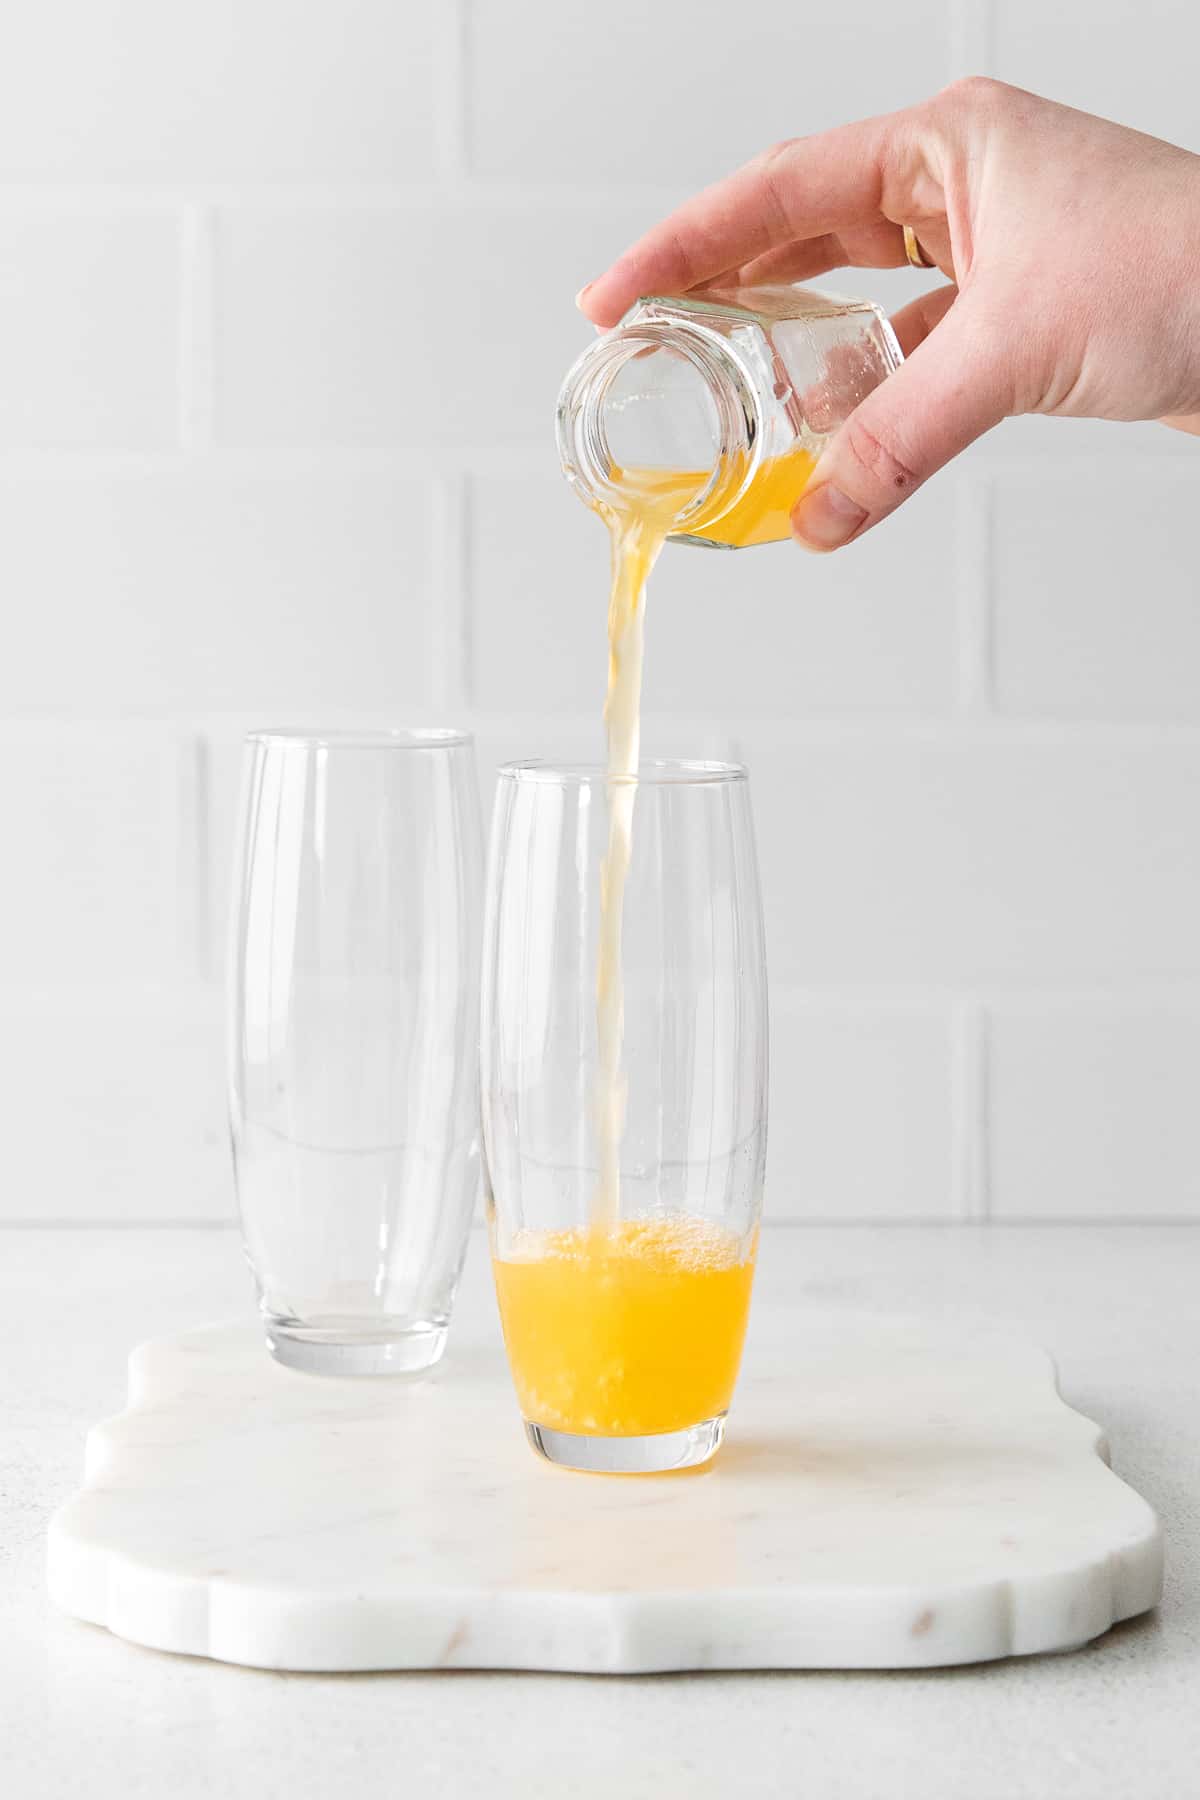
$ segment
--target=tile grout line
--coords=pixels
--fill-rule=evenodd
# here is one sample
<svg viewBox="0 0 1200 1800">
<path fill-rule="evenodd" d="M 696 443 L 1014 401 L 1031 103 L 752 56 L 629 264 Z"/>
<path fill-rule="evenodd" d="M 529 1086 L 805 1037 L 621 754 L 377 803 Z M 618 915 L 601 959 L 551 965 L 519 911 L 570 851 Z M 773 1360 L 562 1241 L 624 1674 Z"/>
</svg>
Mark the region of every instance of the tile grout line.
<svg viewBox="0 0 1200 1800">
<path fill-rule="evenodd" d="M 435 36 L 433 74 L 437 169 L 444 184 L 452 188 L 460 187 L 465 181 L 468 166 L 469 134 L 466 97 L 467 67 L 467 22 L 464 0 L 442 0 L 434 12 Z"/>
<path fill-rule="evenodd" d="M 445 47 L 435 79 L 447 99 L 439 109 L 435 174 L 409 182 L 348 178 L 325 180 L 165 181 L 161 184 L 64 182 L 53 185 L 0 181 L 0 217 L 69 212 L 106 219 L 114 215 L 155 214 L 191 207 L 236 212 L 267 210 L 288 216 L 343 210 L 358 212 L 436 212 L 445 208 L 448 188 L 453 187 L 457 202 L 502 213 L 537 214 L 556 209 L 575 214 L 601 214 L 633 204 L 642 215 L 667 212 L 679 202 L 679 188 L 662 182 L 619 179 L 587 184 L 565 177 L 557 181 L 525 179 L 497 180 L 467 174 L 469 131 L 456 97 L 466 58 L 451 36 L 450 1 L 439 15 Z"/>
<path fill-rule="evenodd" d="M 176 837 L 176 883 L 178 950 L 180 965 L 191 977 L 203 979 L 208 968 L 206 781 L 205 748 L 201 735 L 184 730 L 177 742 L 174 791 L 172 798 Z"/>
<path fill-rule="evenodd" d="M 955 1008 L 952 1030 L 951 1096 L 952 1188 L 955 1218 L 965 1222 L 980 1222 L 991 1217 L 987 1162 L 989 1092 L 988 1088 L 985 1013 L 977 998 L 961 996 Z"/>
<path fill-rule="evenodd" d="M 1200 1011 L 1200 977 L 1166 976 L 1154 981 L 1130 979 L 1106 982 L 1093 979 L 1059 982 L 1026 978 L 1009 984 L 988 984 L 974 988 L 970 1001 L 985 1017 L 993 1006 L 1059 1015 L 1141 1011 L 1194 1018 Z M 859 984 L 841 981 L 823 985 L 784 979 L 772 984 L 772 996 L 780 1016 L 907 1011 L 940 1009 L 962 999 L 961 989 L 952 982 L 874 982 Z"/>
<path fill-rule="evenodd" d="M 995 718 L 926 715 L 906 717 L 833 713 L 824 716 L 764 717 L 747 734 L 714 715 L 647 707 L 643 715 L 645 730 L 691 735 L 696 751 L 749 762 L 753 773 L 760 757 L 821 749 L 866 748 L 886 755 L 906 746 L 939 746 L 971 753 L 1014 746 L 1053 754 L 1065 748 L 1081 751 L 1173 751 L 1193 755 L 1200 746 L 1200 720 L 1181 719 L 1113 721 L 1095 717 Z M 0 718 L 0 734 L 44 734 L 57 727 L 115 727 L 149 734 L 179 724 L 179 708 L 168 698 L 156 703 L 108 710 L 51 702 L 7 709 Z M 457 704 L 472 716 L 477 730 L 520 730 L 545 725 L 557 732 L 594 736 L 597 718 L 590 710 L 522 707 L 507 710 L 472 702 L 469 679 L 458 684 Z M 326 724 L 352 728 L 391 718 L 391 709 L 381 704 L 348 707 L 331 704 L 322 711 Z M 244 730 L 262 726 L 262 715 L 237 706 L 223 715 L 201 705 L 200 714 L 216 729 L 226 728 L 230 719 L 244 720 Z M 444 700 L 411 701 L 414 723 L 436 723 L 430 715 Z M 445 632 L 447 666 L 455 667 L 454 629 Z M 430 560 L 450 564 L 450 550 Z M 435 621 L 432 635 L 436 642 L 442 621 Z M 456 683 L 446 683 L 453 700 Z"/>
<path fill-rule="evenodd" d="M 443 474 L 434 480 L 431 513 L 431 569 L 430 588 L 431 646 L 431 678 L 434 703 L 443 709 L 468 710 L 473 687 L 472 637 L 468 591 L 466 540 L 469 500 L 466 478 L 458 474 Z"/>
<path fill-rule="evenodd" d="M 1200 746 L 1200 719 L 1175 717 L 1115 719 L 1092 715 L 1031 715 L 904 714 L 832 711 L 823 714 L 763 715 L 746 728 L 743 713 L 732 722 L 714 713 L 648 706 L 642 715 L 647 729 L 691 734 L 698 747 L 710 746 L 711 754 L 752 762 L 763 756 L 819 749 L 867 748 L 887 754 L 905 746 L 941 746 L 971 753 L 1014 746 L 1051 754 L 1066 748 L 1076 751 L 1171 751 L 1193 755 Z M 140 707 L 131 703 L 111 711 L 89 704 L 37 703 L 19 707 L 14 702 L 0 717 L 0 734 L 45 733 L 56 727 L 112 727 L 150 733 L 179 724 L 179 709 L 169 697 Z M 468 678 L 446 685 L 479 730 L 525 729 L 543 722 L 558 731 L 594 734 L 596 715 L 581 707 L 476 705 Z M 457 604 L 455 582 L 469 588 L 469 576 L 453 574 L 459 552 L 450 542 L 442 551 L 432 548 L 442 530 L 435 515 L 430 524 L 430 563 L 446 571 L 452 615 Z M 326 723 L 350 728 L 391 717 L 391 709 L 380 704 L 350 707 L 331 704 L 323 710 Z M 227 713 L 202 703 L 195 715 L 219 731 L 236 718 L 244 731 L 262 725 L 261 711 L 233 705 Z M 443 700 L 413 700 L 414 722 L 435 723 L 415 716 L 444 704 Z M 445 632 L 447 666 L 455 667 L 454 628 Z M 450 510 L 429 487 L 431 511 Z M 436 640 L 442 623 L 436 620 L 431 633 Z"/>
<path fill-rule="evenodd" d="M 106 1215 L 93 1218 L 86 1216 L 0 1217 L 0 1232 L 160 1232 L 193 1231 L 238 1233 L 241 1227 L 236 1215 L 129 1217 Z M 1166 1230 L 1200 1234 L 1200 1217 L 1174 1214 L 1118 1215 L 1095 1214 L 1000 1218 L 989 1222 L 994 1231 L 1064 1232 Z M 763 1229 L 769 1232 L 860 1232 L 960 1231 L 965 1221 L 918 1216 L 874 1218 L 857 1215 L 810 1215 L 805 1217 L 770 1215 L 763 1218 Z M 479 1213 L 472 1216 L 470 1232 L 479 1237 L 487 1226 Z"/>
<path fill-rule="evenodd" d="M 203 206 L 188 205 L 180 221 L 178 372 L 179 443 L 185 453 L 206 453 L 214 444 L 215 391 L 215 290 L 214 223 L 211 212 Z"/>
<path fill-rule="evenodd" d="M 196 776 L 195 849 L 198 884 L 196 903 L 197 939 L 197 963 L 202 979 L 217 979 L 221 974 L 219 949 L 216 939 L 213 885 L 213 777 L 211 744 L 207 737 L 197 733 L 195 763 Z"/>
<path fill-rule="evenodd" d="M 373 446 L 326 443 L 262 445 L 221 444 L 214 449 L 227 471 L 284 476 L 300 472 L 356 473 L 441 471 L 531 477 L 547 473 L 547 447 L 530 439 L 515 437 L 433 444 L 411 440 Z M 42 477 L 155 472 L 179 465 L 179 449 L 131 449 L 106 446 L 17 446 L 0 447 L 0 475 Z M 1064 452 L 1058 457 L 1007 452 L 979 458 L 958 479 L 986 484 L 998 476 L 1067 485 L 1084 481 L 1092 486 L 1111 474 L 1112 456 L 1093 449 Z M 1177 449 L 1165 442 L 1172 434 L 1163 431 L 1164 448 L 1130 450 L 1122 459 L 1122 489 L 1132 480 L 1176 484 L 1185 499 L 1195 490 L 1186 434 L 1175 434 L 1184 448 Z M 190 345 L 192 326 L 189 319 L 186 331 Z M 207 328 L 210 356 L 212 332 Z"/>
</svg>

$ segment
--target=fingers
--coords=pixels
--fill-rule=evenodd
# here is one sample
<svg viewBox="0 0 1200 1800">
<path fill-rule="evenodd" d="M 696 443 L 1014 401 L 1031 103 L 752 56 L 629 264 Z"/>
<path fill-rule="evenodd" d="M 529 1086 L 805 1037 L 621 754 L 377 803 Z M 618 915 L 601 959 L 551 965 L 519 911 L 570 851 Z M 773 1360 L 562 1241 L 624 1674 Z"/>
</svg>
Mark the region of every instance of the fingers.
<svg viewBox="0 0 1200 1800">
<path fill-rule="evenodd" d="M 847 265 L 850 259 L 838 234 L 828 233 L 817 237 L 779 246 L 741 266 L 722 273 L 709 284 L 718 288 L 759 287 L 776 283 L 793 283 L 806 281 Z"/>
<path fill-rule="evenodd" d="M 614 325 L 640 294 L 685 292 L 786 245 L 879 222 L 883 166 L 894 121 L 882 117 L 784 144 L 762 155 L 725 180 L 700 193 L 650 231 L 579 296 L 579 304 L 594 324 Z"/>
<path fill-rule="evenodd" d="M 823 453 L 808 487 L 792 513 L 793 533 L 805 547 L 820 551 L 832 550 L 857 537 L 892 512 L 932 474 L 1010 412 L 1013 404 L 1012 382 L 986 332 L 976 329 L 968 304 L 944 299 L 942 323 L 919 344 L 912 357 L 858 406 Z M 916 303 L 902 314 L 905 332 L 916 327 Z M 948 290 L 925 300 L 942 301 Z"/>
<path fill-rule="evenodd" d="M 909 357 L 942 320 L 949 308 L 958 296 L 957 288 L 952 285 L 931 290 L 920 296 L 891 317 L 891 324 L 905 357 Z"/>
<path fill-rule="evenodd" d="M 728 285 L 757 286 L 805 281 L 839 268 L 852 267 L 893 268 L 903 266 L 906 260 L 900 226 L 887 221 L 879 221 L 860 229 L 828 234 L 777 247 L 738 270 Z"/>
</svg>

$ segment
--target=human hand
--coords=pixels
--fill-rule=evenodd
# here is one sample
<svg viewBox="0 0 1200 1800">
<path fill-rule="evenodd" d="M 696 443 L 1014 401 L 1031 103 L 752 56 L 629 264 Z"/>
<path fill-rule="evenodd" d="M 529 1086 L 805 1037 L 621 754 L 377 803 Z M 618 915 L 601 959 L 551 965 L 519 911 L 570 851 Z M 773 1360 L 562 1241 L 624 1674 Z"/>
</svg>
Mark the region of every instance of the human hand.
<svg viewBox="0 0 1200 1800">
<path fill-rule="evenodd" d="M 901 225 L 912 225 L 922 247 L 954 284 L 921 296 L 892 320 L 908 361 L 860 404 L 826 449 L 792 517 L 797 539 L 814 550 L 836 549 L 887 516 L 938 469 L 1005 416 L 1033 413 L 1125 420 L 1163 418 L 1184 429 L 1200 430 L 1200 158 L 1173 145 L 988 79 L 972 77 L 912 109 L 779 144 L 654 227 L 578 298 L 592 322 L 609 327 L 643 294 L 813 279 L 841 266 L 894 267 L 905 263 Z"/>
</svg>

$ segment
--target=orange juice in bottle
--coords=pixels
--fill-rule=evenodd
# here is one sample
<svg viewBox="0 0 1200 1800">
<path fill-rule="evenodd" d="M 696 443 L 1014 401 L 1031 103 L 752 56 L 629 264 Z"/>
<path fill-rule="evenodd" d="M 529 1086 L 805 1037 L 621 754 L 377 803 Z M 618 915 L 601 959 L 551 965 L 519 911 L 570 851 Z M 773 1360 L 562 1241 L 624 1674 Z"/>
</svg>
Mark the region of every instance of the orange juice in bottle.
<svg viewBox="0 0 1200 1800">
<path fill-rule="evenodd" d="M 564 473 L 584 501 L 609 518 L 642 509 L 654 494 L 676 500 L 663 519 L 663 538 L 713 548 L 740 549 L 789 538 L 791 514 L 825 444 L 857 404 L 902 361 L 899 346 L 884 312 L 871 301 L 842 299 L 797 287 L 766 288 L 640 299 L 616 328 L 594 340 L 568 373 L 558 399 L 557 436 Z"/>
</svg>

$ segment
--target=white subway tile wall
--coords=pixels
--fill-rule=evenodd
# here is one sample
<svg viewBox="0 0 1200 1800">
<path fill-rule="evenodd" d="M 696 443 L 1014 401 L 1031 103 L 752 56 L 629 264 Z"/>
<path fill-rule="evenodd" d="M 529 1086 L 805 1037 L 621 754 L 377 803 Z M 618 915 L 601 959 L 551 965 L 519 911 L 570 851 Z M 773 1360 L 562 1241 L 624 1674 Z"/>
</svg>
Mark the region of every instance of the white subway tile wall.
<svg viewBox="0 0 1200 1800">
<path fill-rule="evenodd" d="M 0 669 L 0 811 L 8 854 L 0 903 L 0 1063 L 11 1162 L 0 1219 L 228 1219 L 234 1210 L 225 1136 L 221 989 L 241 734 L 256 723 L 461 720 L 477 730 L 485 805 L 501 758 L 596 753 L 604 672 L 606 542 L 559 480 L 551 437 L 557 381 L 589 336 L 570 296 L 666 206 L 774 140 L 919 99 L 960 73 L 991 72 L 1198 146 L 1194 86 L 1200 13 L 1164 0 L 1047 8 L 1030 0 L 862 0 L 848 11 L 611 0 L 602 19 L 533 0 L 517 12 L 478 0 L 445 0 L 418 13 L 387 0 L 208 0 L 45 0 L 23 14 L 0 61 L 0 581 L 10 626 Z M 668 548 L 653 583 L 646 678 L 648 750 L 745 758 L 754 782 L 774 995 L 770 1215 L 799 1219 L 1200 1217 L 1200 574 L 1196 443 L 1160 429 L 1024 420 L 997 431 L 863 545 L 824 561 L 779 546 L 732 557 Z M 921 288 L 911 272 L 851 272 L 829 282 L 897 305 Z"/>
<path fill-rule="evenodd" d="M 956 1037 L 953 1010 L 934 999 L 890 1003 L 885 995 L 859 1000 L 783 990 L 773 1005 L 775 1109 L 769 1125 L 770 1215 L 882 1221 L 954 1219 L 962 1211 L 954 1158 Z"/>
<path fill-rule="evenodd" d="M 331 0 L 176 0 L 39 0 L 11 29 L 0 65 L 0 180 L 143 184 L 324 182 L 405 183 L 426 181 L 436 173 L 437 139 L 435 44 L 437 7 L 400 7 L 392 0 L 354 0 L 351 8 Z"/>
<path fill-rule="evenodd" d="M 997 475 L 994 491 L 992 563 L 998 592 L 1005 596 L 995 633 L 996 704 L 1005 715 L 1200 722 L 1200 548 L 1197 544 L 1197 459 L 1134 482 L 1125 479 L 1119 457 L 1111 465 L 1090 470 L 1059 468 L 1035 478 L 1019 473 Z"/>
<path fill-rule="evenodd" d="M 68 469 L 9 476 L 0 466 L 0 586 L 19 610 L 20 630 L 0 669 L 0 702 L 6 713 L 89 712 L 99 699 L 116 713 L 185 717 L 191 710 L 258 708 L 277 715 L 418 704 L 429 695 L 432 663 L 431 509 L 429 483 L 405 472 L 374 469 L 246 468 L 207 457 L 136 470 Z"/>
<path fill-rule="evenodd" d="M 954 701 L 956 578 L 953 554 L 960 485 L 950 477 L 897 517 L 890 532 L 866 539 L 847 557 L 812 558 L 768 545 L 734 556 L 682 545 L 664 552 L 654 572 L 645 679 L 648 702 L 658 709 L 708 713 L 717 719 L 744 713 L 805 716 L 945 713 Z M 604 545 L 595 520 L 565 485 L 549 452 L 545 473 L 482 475 L 471 483 L 467 603 L 470 699 L 483 707 L 597 713 L 603 702 L 607 673 L 605 608 L 593 598 L 603 575 Z M 910 564 L 928 570 L 919 608 L 897 607 L 897 570 Z"/>
<path fill-rule="evenodd" d="M 1093 111 L 1200 152 L 1200 118 L 1176 64 L 1196 62 L 1198 22 L 1193 8 L 1173 0 L 1106 0 L 1094 7 L 1070 0 L 1050 18 L 1043 0 L 991 0 L 992 74 L 1075 107 Z"/>
<path fill-rule="evenodd" d="M 193 859 L 186 838 L 192 810 L 187 804 L 179 734 L 171 724 L 135 724 L 110 718 L 3 724 L 0 728 L 0 813 L 5 844 L 4 880 L 0 889 L 0 977 L 5 991 L 5 1015 L 30 987 L 39 991 L 59 980 L 86 988 L 98 983 L 169 983 L 180 970 L 180 867 Z M 6 1111 L 21 1112 L 25 1096 L 6 1084 Z M 20 631 L 20 601 L 11 610 Z M 60 640 L 69 639 L 70 626 L 64 619 Z"/>
<path fill-rule="evenodd" d="M 678 183 L 684 191 L 713 180 L 776 141 L 914 103 L 949 80 L 953 72 L 945 0 L 913 0 L 901 10 L 875 4 L 810 8 L 801 32 L 791 6 L 760 0 L 736 7 L 688 0 L 611 0 L 587 21 L 555 0 L 523 0 L 520 43 L 514 43 L 513 18 L 491 0 L 465 0 L 466 136 L 469 169 L 481 179 L 591 184 L 637 180 Z"/>
<path fill-rule="evenodd" d="M 1129 734 L 1072 734 L 1057 729 L 1006 732 L 972 725 L 922 726 L 869 735 L 856 728 L 812 733 L 776 748 L 755 747 L 755 724 L 748 723 L 741 740 L 752 769 L 772 971 L 783 984 L 925 986 L 967 993 L 993 984 L 1092 987 L 1108 983 L 1177 982 L 1195 974 L 1200 913 L 1200 849 L 1196 801 L 1200 793 L 1200 741 Z"/>
<path fill-rule="evenodd" d="M 1152 1006 L 1098 995 L 1093 1001 L 1068 1007 L 1034 1006 L 1019 1000 L 998 1001 L 990 1010 L 988 1024 L 993 1121 L 988 1146 L 989 1184 L 993 1216 L 1009 1219 L 1124 1217 L 1195 1217 L 1200 1208 L 1200 1024 L 1194 1007 L 1161 1002 Z"/>
<path fill-rule="evenodd" d="M 218 218 L 215 271 L 216 429 L 220 445 L 307 449 L 433 447 L 441 450 L 547 444 L 557 386 L 587 331 L 570 301 L 596 260 L 611 259 L 641 226 L 644 216 L 637 204 L 581 208 L 567 199 L 539 197 L 510 202 L 432 198 L 411 204 L 223 211 Z"/>
<path fill-rule="evenodd" d="M 180 311 L 179 225 L 169 210 L 83 212 L 54 206 L 4 209 L 0 188 L 0 450 L 100 448 L 171 449 L 178 436 L 177 342 Z"/>
</svg>

